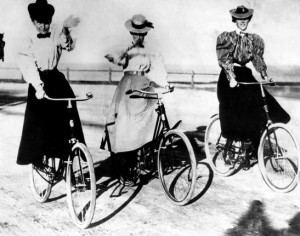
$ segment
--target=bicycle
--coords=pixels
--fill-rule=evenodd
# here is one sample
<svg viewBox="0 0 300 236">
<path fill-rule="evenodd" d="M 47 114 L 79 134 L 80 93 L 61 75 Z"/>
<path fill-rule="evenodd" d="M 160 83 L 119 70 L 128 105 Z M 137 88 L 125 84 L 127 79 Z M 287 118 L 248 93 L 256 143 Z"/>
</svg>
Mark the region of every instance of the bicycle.
<svg viewBox="0 0 300 236">
<path fill-rule="evenodd" d="M 67 107 L 69 115 L 69 124 L 71 133 L 69 141 L 70 147 L 69 153 L 67 161 L 61 159 L 57 159 L 53 157 L 43 157 L 43 163 L 45 164 L 45 168 L 39 168 L 38 166 L 32 165 L 30 173 L 30 181 L 32 192 L 36 200 L 42 203 L 47 201 L 50 195 L 52 187 L 62 180 L 66 180 L 67 198 L 68 205 L 71 217 L 76 226 L 83 229 L 88 227 L 92 220 L 94 214 L 96 202 L 96 182 L 92 157 L 88 149 L 85 144 L 81 143 L 76 139 L 74 129 L 75 124 L 72 117 L 72 102 L 77 101 L 85 101 L 90 99 L 93 97 L 91 93 L 87 93 L 86 97 L 66 98 L 51 98 L 44 94 L 44 98 L 54 102 L 61 101 L 67 101 Z"/>
<path fill-rule="evenodd" d="M 146 169 L 150 170 L 157 169 L 162 188 L 165 194 L 170 201 L 178 205 L 185 205 L 190 201 L 195 187 L 197 170 L 196 172 L 196 161 L 194 152 L 191 144 L 187 136 L 181 131 L 176 128 L 181 124 L 181 120 L 176 123 L 173 127 L 170 127 L 164 105 L 162 101 L 163 95 L 174 91 L 174 87 L 168 87 L 170 88 L 162 92 L 154 92 L 146 91 L 148 88 L 141 90 L 135 89 L 126 91 L 127 95 L 132 94 L 129 98 L 156 99 L 157 101 L 157 107 L 155 110 L 157 113 L 157 118 L 152 141 L 144 146 L 138 151 L 137 172 L 139 176 L 142 169 Z M 157 159 L 154 159 L 155 155 L 157 155 Z M 156 165 L 156 169 L 152 167 Z"/>
<path fill-rule="evenodd" d="M 297 186 L 299 173 L 299 152 L 298 145 L 292 133 L 286 125 L 282 123 L 273 123 L 270 118 L 263 85 L 275 85 L 274 82 L 264 82 L 252 82 L 248 83 L 244 82 L 239 82 L 240 85 L 259 85 L 263 103 L 263 109 L 266 116 L 266 123 L 265 128 L 261 131 L 260 142 L 258 147 L 257 156 L 258 165 L 262 176 L 266 184 L 273 190 L 279 192 L 290 192 Z M 206 156 L 214 172 L 222 176 L 229 176 L 235 173 L 251 156 L 251 141 L 235 140 L 226 139 L 226 138 L 222 136 L 219 115 L 217 114 L 211 117 L 211 121 L 207 127 L 205 135 L 205 148 Z"/>
</svg>

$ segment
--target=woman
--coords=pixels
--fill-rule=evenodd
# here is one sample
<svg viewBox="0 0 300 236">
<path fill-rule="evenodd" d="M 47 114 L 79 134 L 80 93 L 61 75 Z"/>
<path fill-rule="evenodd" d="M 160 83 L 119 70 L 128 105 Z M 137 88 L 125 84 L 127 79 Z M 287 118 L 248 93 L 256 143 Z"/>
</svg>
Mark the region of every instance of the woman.
<svg viewBox="0 0 300 236">
<path fill-rule="evenodd" d="M 267 67 L 263 58 L 264 50 L 264 42 L 262 38 L 256 34 L 246 32 L 249 23 L 253 15 L 253 9 L 249 9 L 243 6 L 239 6 L 235 9 L 230 10 L 233 22 L 236 23 L 237 29 L 231 32 L 224 32 L 218 36 L 216 48 L 219 65 L 222 69 L 219 77 L 218 86 L 218 90 L 219 110 L 222 134 L 225 138 L 236 140 L 244 140 L 251 139 L 255 147 L 259 146 L 260 132 L 266 123 L 266 118 L 263 109 L 260 87 L 253 85 L 243 85 L 237 86 L 237 82 L 255 82 L 256 80 L 252 74 L 252 71 L 245 65 L 251 61 L 254 67 L 261 75 L 264 80 L 269 80 L 267 73 Z M 290 117 L 270 94 L 265 89 L 267 102 L 269 109 L 270 116 L 273 122 L 280 122 L 285 123 L 289 122 Z"/>
<path fill-rule="evenodd" d="M 63 49 L 69 51 L 73 49 L 74 45 L 68 28 L 78 25 L 79 19 L 71 16 L 65 20 L 62 26 L 55 25 L 51 25 L 53 15 L 55 10 L 53 6 L 48 4 L 46 0 L 37 0 L 36 3 L 32 3 L 28 5 L 29 14 L 37 33 L 24 42 L 25 44 L 17 53 L 16 60 L 26 82 L 29 83 L 27 103 L 25 114 L 23 130 L 17 160 L 17 164 L 24 165 L 31 163 L 39 167 L 45 167 L 43 160 L 45 156 L 66 159 L 69 148 L 68 140 L 70 136 L 67 106 L 67 102 L 54 102 L 43 99 L 45 93 L 51 97 L 57 98 L 64 97 L 74 97 L 74 94 L 69 84 L 62 73 L 56 69 Z M 76 107 L 73 110 L 77 129 L 75 132 L 80 141 L 84 141 L 80 121 Z"/>
<path fill-rule="evenodd" d="M 142 15 L 138 14 L 126 21 L 125 26 L 132 36 L 132 44 L 126 50 L 113 54 L 109 54 L 105 56 L 109 61 L 123 67 L 124 75 L 119 84 L 115 92 L 107 118 L 107 123 L 115 123 L 112 125 L 108 126 L 109 136 L 112 152 L 119 153 L 127 159 L 131 152 L 138 149 L 152 140 L 157 114 L 155 111 L 156 105 L 156 101 L 152 99 L 131 99 L 124 93 L 130 89 L 142 89 L 146 88 L 151 91 L 153 90 L 153 83 L 163 87 L 167 86 L 167 74 L 161 56 L 149 51 L 144 43 L 144 39 L 148 32 L 154 26 Z"/>
</svg>

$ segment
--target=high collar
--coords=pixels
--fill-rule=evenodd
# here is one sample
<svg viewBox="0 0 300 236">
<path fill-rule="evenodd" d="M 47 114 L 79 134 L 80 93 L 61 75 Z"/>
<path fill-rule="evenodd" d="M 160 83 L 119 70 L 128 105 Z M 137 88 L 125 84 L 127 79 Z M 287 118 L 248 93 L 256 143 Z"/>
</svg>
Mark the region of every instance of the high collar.
<svg viewBox="0 0 300 236">
<path fill-rule="evenodd" d="M 235 31 L 237 35 L 239 35 L 243 36 L 244 35 L 248 35 L 249 33 L 247 30 L 243 31 L 239 29 L 236 29 Z"/>
<path fill-rule="evenodd" d="M 136 48 L 144 48 L 145 47 L 144 44 L 143 44 L 134 45 L 134 41 L 133 43 L 132 41 L 132 46 L 133 44 L 135 49 Z"/>
</svg>

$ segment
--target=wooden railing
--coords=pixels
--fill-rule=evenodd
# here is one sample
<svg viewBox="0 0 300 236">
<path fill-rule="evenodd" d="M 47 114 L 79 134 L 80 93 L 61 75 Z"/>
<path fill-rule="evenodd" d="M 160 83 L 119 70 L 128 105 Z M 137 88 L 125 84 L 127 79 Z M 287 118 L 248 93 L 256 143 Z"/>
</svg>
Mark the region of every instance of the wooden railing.
<svg viewBox="0 0 300 236">
<path fill-rule="evenodd" d="M 115 70 L 110 68 L 106 70 L 106 69 L 101 70 L 99 69 L 95 70 L 91 69 L 86 70 L 76 69 L 71 69 L 67 68 L 65 69 L 61 69 L 62 72 L 65 72 L 66 78 L 69 82 L 74 83 L 79 83 L 100 84 L 116 84 L 120 81 L 117 78 L 116 80 L 114 74 L 121 74 L 124 72 L 121 70 Z M 168 72 L 169 77 L 168 81 L 169 83 L 187 85 L 193 88 L 198 84 L 212 84 L 216 83 L 216 79 L 212 79 L 209 81 L 201 81 L 195 79 L 196 76 L 216 77 L 219 75 L 215 73 L 200 73 L 192 71 L 190 72 L 174 72 L 170 71 L 172 72 Z M 82 72 L 107 73 L 107 80 L 86 80 L 88 79 L 73 80 L 71 74 L 73 72 L 78 72 L 78 73 Z M 186 77 L 187 75 L 190 79 L 178 80 L 172 80 L 173 75 L 179 76 L 181 75 Z"/>
<path fill-rule="evenodd" d="M 80 84 L 112 84 L 117 85 L 123 74 L 122 70 L 108 69 L 76 69 L 62 68 L 60 69 L 65 75 L 67 80 L 71 83 Z M 205 85 L 216 84 L 218 77 L 218 73 L 201 73 L 192 71 L 188 72 L 182 72 L 168 71 L 168 82 L 172 84 L 176 84 L 186 86 L 193 88 L 198 85 Z M 11 67 L 9 68 L 0 68 L 0 82 L 8 82 L 25 83 L 21 73 L 19 69 L 15 67 Z M 299 86 L 300 82 L 296 81 L 277 81 L 277 84 L 288 86 Z M 88 76 L 84 76 L 85 73 L 95 73 Z M 77 76 L 76 73 L 80 73 Z"/>
<path fill-rule="evenodd" d="M 123 73 L 122 70 L 108 69 L 79 69 L 61 68 L 60 71 L 64 73 L 67 80 L 71 83 L 96 84 L 117 84 L 121 78 Z M 189 72 L 176 72 L 172 71 L 167 73 L 169 74 L 168 83 L 179 84 L 184 85 L 193 88 L 198 84 L 205 84 L 216 83 L 216 78 L 218 75 L 214 73 L 197 73 L 193 71 Z M 23 83 L 24 81 L 21 73 L 18 68 L 10 67 L 12 68 L 0 68 L 0 82 L 10 82 Z M 206 77 L 211 77 L 214 78 L 210 80 L 206 80 L 195 79 L 200 76 L 200 77 Z M 95 73 L 88 76 L 83 75 L 87 73 Z M 3 72 L 6 72 L 7 76 L 3 77 Z M 175 81 L 174 77 L 178 77 Z M 76 73 L 80 73 L 77 76 Z M 13 76 L 9 76 L 10 73 Z"/>
</svg>

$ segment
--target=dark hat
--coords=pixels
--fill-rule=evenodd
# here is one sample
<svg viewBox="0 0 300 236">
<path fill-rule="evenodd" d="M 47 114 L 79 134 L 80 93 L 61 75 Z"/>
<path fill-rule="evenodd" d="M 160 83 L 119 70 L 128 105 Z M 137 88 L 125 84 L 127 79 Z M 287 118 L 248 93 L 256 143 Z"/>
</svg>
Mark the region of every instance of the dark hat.
<svg viewBox="0 0 300 236">
<path fill-rule="evenodd" d="M 243 19 L 251 17 L 253 14 L 254 9 L 253 11 L 253 9 L 249 9 L 244 6 L 239 6 L 235 9 L 230 10 L 230 14 L 231 14 L 233 18 L 239 19 Z"/>
<path fill-rule="evenodd" d="M 54 8 L 51 4 L 48 4 L 47 0 L 36 0 L 36 3 L 32 3 L 28 5 L 28 10 L 32 21 L 35 20 L 39 22 L 49 22 L 50 19 L 50 22 L 54 14 L 55 9 Z"/>
<path fill-rule="evenodd" d="M 125 26 L 130 32 L 138 34 L 144 34 L 148 32 L 151 28 L 154 28 L 151 22 L 147 21 L 145 17 L 146 16 L 144 16 L 140 14 L 136 14 L 130 19 L 125 22 Z"/>
</svg>

